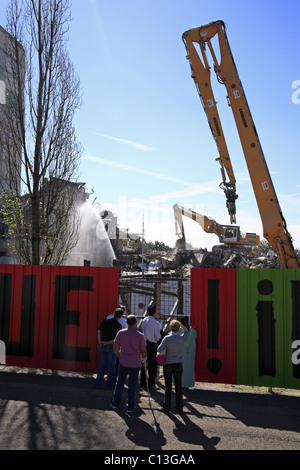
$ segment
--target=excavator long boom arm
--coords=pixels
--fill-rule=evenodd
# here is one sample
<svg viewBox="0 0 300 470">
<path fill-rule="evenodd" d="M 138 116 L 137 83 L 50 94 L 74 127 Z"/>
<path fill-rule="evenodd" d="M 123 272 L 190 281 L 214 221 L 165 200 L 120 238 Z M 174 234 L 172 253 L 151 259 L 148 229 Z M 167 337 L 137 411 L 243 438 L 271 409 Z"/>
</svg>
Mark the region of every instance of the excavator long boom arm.
<svg viewBox="0 0 300 470">
<path fill-rule="evenodd" d="M 176 234 L 179 238 L 177 242 L 178 248 L 185 249 L 186 242 L 185 237 L 184 227 L 182 219 L 183 215 L 191 219 L 199 224 L 205 232 L 218 235 L 220 243 L 243 246 L 258 246 L 260 241 L 259 236 L 254 233 L 247 233 L 242 235 L 240 231 L 240 227 L 231 225 L 222 225 L 218 223 L 213 219 L 207 216 L 198 213 L 190 209 L 187 209 L 174 203 L 173 207 L 175 222 L 175 228 Z"/>
<path fill-rule="evenodd" d="M 280 257 L 282 268 L 300 269 L 299 263 L 293 246 L 292 239 L 288 231 L 270 175 L 259 139 L 231 51 L 227 37 L 224 21 L 216 21 L 204 26 L 186 31 L 182 36 L 187 52 L 194 79 L 216 141 L 220 155 L 219 159 L 229 175 L 233 175 L 232 167 L 223 134 L 216 103 L 213 96 L 210 81 L 210 69 L 205 51 L 207 46 L 212 56 L 215 70 L 219 82 L 225 85 L 227 91 L 229 103 L 234 117 L 257 203 L 262 222 L 264 236 Z M 221 59 L 219 64 L 211 40 L 214 36 L 218 36 L 220 55 Z M 197 51 L 195 44 L 201 49 L 202 61 Z M 232 179 L 233 197 L 235 197 L 235 186 Z"/>
</svg>

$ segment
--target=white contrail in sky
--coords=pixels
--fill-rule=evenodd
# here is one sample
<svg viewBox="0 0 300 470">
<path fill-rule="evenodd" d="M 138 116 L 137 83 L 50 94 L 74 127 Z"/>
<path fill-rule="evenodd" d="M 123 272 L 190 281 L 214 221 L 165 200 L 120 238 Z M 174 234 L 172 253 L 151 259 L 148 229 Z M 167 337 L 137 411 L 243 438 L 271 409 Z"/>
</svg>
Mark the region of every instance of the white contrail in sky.
<svg viewBox="0 0 300 470">
<path fill-rule="evenodd" d="M 146 151 L 153 150 L 155 150 L 151 147 L 147 146 L 143 144 L 137 143 L 133 141 L 127 139 L 111 136 L 104 134 L 95 132 L 91 132 L 94 134 L 99 136 L 104 137 L 111 140 L 128 145 L 138 150 Z"/>
<path fill-rule="evenodd" d="M 186 181 L 175 178 L 171 176 L 143 169 L 133 166 L 119 162 L 98 157 L 85 154 L 83 157 L 86 160 L 93 161 L 93 162 L 114 167 L 133 172 L 143 174 L 160 179 L 168 181 L 173 182 L 182 186 L 186 186 L 192 184 Z"/>
</svg>

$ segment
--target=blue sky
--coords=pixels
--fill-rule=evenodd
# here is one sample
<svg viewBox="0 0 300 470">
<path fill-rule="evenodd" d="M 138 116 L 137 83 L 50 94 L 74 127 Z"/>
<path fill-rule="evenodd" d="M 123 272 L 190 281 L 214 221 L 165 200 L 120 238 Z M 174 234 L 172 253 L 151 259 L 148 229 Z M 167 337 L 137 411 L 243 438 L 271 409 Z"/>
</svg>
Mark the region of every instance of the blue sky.
<svg viewBox="0 0 300 470">
<path fill-rule="evenodd" d="M 223 192 L 219 189 L 220 171 L 216 160 L 218 153 L 191 75 L 182 38 L 182 32 L 221 19 L 228 25 L 227 33 L 231 48 L 254 120 L 283 213 L 296 247 L 300 248 L 300 173 L 299 150 L 300 82 L 300 33 L 299 29 L 300 1 L 274 2 L 270 0 L 255 0 L 248 2 L 237 0 L 196 0 L 113 0 L 73 0 L 69 47 L 71 59 L 80 78 L 83 95 L 83 106 L 77 113 L 75 122 L 78 138 L 84 149 L 80 170 L 80 180 L 85 182 L 88 191 L 94 191 L 91 201 L 96 197 L 102 208 L 111 210 L 117 217 L 120 228 L 129 228 L 132 232 L 141 233 L 143 217 L 146 241 L 160 240 L 173 246 L 176 240 L 172 205 L 176 203 L 212 217 L 220 223 L 229 223 Z M 214 90 L 217 98 L 223 127 L 237 181 L 237 222 L 243 232 L 252 231 L 262 235 L 262 226 L 232 114 L 226 100 L 225 88 L 215 82 Z M 217 236 L 205 234 L 197 224 L 185 218 L 186 238 L 195 246 L 209 249 L 218 242 Z M 0 24 L 5 27 L 4 11 L 7 0 L 1 0 Z"/>
</svg>

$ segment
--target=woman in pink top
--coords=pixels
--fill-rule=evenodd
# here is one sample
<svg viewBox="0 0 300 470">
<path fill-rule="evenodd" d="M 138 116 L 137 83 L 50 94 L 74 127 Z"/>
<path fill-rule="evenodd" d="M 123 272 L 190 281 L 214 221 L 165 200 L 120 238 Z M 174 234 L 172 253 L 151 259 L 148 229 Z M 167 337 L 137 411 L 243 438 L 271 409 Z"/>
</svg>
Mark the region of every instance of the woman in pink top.
<svg viewBox="0 0 300 470">
<path fill-rule="evenodd" d="M 128 413 L 132 413 L 135 409 L 134 402 L 135 393 L 138 376 L 142 361 L 146 362 L 147 358 L 146 341 L 143 334 L 137 330 L 137 318 L 133 315 L 129 315 L 127 318 L 127 322 L 128 328 L 120 330 L 116 335 L 113 348 L 115 353 L 119 359 L 119 372 L 113 396 L 110 406 L 115 410 L 121 402 L 124 387 L 127 375 L 129 374 L 128 387 L 128 394 L 126 407 Z"/>
</svg>

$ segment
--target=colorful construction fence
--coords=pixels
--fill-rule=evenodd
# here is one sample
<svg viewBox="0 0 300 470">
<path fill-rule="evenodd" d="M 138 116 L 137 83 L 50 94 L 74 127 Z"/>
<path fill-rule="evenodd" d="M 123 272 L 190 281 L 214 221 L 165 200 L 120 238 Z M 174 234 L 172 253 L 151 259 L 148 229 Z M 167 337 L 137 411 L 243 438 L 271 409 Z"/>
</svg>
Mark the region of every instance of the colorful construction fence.
<svg viewBox="0 0 300 470">
<path fill-rule="evenodd" d="M 221 383 L 242 384 L 299 389 L 300 382 L 300 270 L 260 269 L 256 270 L 240 269 L 191 269 L 191 322 L 198 332 L 195 371 L 196 381 Z"/>
<path fill-rule="evenodd" d="M 100 322 L 108 313 L 112 313 L 118 303 L 118 292 L 119 272 L 118 268 L 69 267 L 42 266 L 0 265 L 0 340 L 6 345 L 6 365 L 47 369 L 94 373 L 98 365 L 97 332 Z"/>
<path fill-rule="evenodd" d="M 144 282 L 140 280 L 120 281 L 118 268 L 0 265 L 0 328 L 1 358 L 5 355 L 5 365 L 91 373 L 96 373 L 98 364 L 97 330 L 103 318 L 114 311 L 120 300 L 126 302 L 127 312 L 142 316 L 150 299 L 155 297 L 163 320 L 171 316 L 176 318 L 189 314 L 192 326 L 197 330 L 197 340 L 195 364 L 195 381 L 235 384 L 256 385 L 300 389 L 300 270 L 253 269 L 214 269 L 206 268 L 192 269 L 190 280 L 159 278 Z"/>
</svg>

